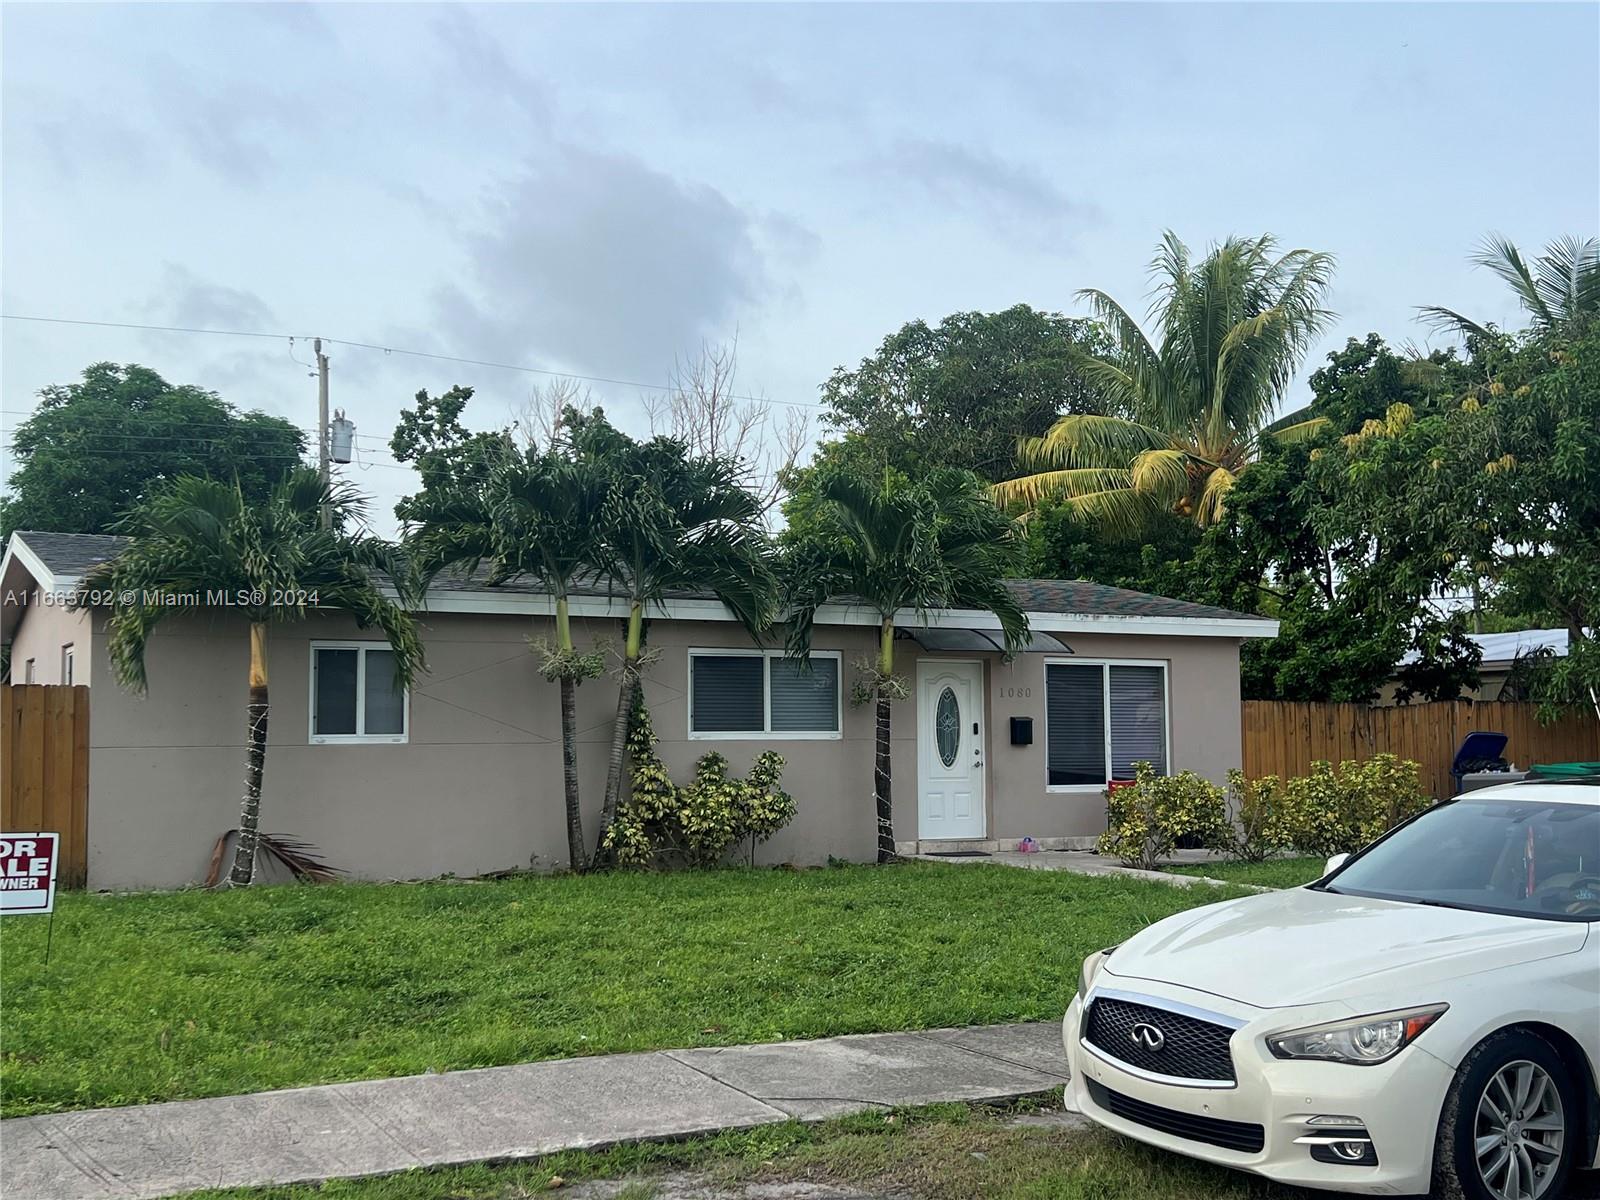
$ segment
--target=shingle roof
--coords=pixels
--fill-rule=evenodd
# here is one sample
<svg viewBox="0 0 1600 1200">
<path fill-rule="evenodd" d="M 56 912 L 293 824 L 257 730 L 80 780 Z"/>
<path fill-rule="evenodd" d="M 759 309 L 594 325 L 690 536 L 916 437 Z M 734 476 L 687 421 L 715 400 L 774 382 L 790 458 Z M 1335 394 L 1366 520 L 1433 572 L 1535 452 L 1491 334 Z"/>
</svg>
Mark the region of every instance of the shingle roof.
<svg viewBox="0 0 1600 1200">
<path fill-rule="evenodd" d="M 1080 615 L 1133 616 L 1176 618 L 1247 620 L 1263 618 L 1215 606 L 1200 604 L 1079 580 L 1020 579 L 1007 581 L 1007 587 L 1025 611 Z"/>
<path fill-rule="evenodd" d="M 77 576 L 113 557 L 127 544 L 128 538 L 118 535 L 46 532 L 29 530 L 15 532 L 53 574 L 60 576 Z"/>
<path fill-rule="evenodd" d="M 1187 619 L 1265 620 L 1248 614 L 1079 580 L 1022 579 L 1007 581 L 1007 587 L 1026 612 L 1092 616 L 1126 616 Z M 30 549 L 58 576 L 77 576 L 116 554 L 128 539 L 115 535 L 18 531 Z M 432 590 L 502 594 L 539 594 L 544 590 L 526 578 L 492 587 L 485 582 L 486 573 L 481 570 L 470 579 L 459 573 L 444 573 L 435 579 Z M 574 594 L 596 596 L 617 594 L 602 579 L 573 588 Z M 669 592 L 670 598 L 693 599 L 715 599 L 711 592 L 686 589 Z"/>
</svg>

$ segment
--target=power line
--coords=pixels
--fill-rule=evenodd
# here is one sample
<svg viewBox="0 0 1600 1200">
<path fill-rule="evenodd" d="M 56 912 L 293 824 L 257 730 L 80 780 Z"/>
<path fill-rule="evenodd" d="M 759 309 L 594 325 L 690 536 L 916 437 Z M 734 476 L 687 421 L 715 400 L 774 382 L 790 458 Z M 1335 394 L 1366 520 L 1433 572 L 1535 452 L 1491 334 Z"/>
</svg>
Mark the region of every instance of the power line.
<svg viewBox="0 0 1600 1200">
<path fill-rule="evenodd" d="M 469 358 L 327 337 L 322 339 L 329 344 L 438 361 L 525 373 L 549 377 L 623 386 L 669 394 L 675 390 L 671 385 L 653 384 L 613 377 L 605 377 Z M 222 330 L 86 320 L 18 314 L 0 314 L 0 319 L 158 332 L 298 340 L 305 340 L 309 336 L 257 331 Z M 792 407 L 821 410 L 827 407 L 820 403 L 773 398 L 744 393 L 727 393 L 727 398 L 759 404 L 775 403 Z"/>
</svg>

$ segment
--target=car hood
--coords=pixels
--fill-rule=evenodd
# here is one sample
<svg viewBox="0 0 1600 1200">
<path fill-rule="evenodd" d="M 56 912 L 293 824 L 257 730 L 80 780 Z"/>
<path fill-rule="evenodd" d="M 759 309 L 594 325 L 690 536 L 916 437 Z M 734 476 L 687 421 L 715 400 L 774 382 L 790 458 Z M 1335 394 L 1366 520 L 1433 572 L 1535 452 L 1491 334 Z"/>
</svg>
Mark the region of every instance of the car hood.
<svg viewBox="0 0 1600 1200">
<path fill-rule="evenodd" d="M 1587 937 L 1586 924 L 1490 914 L 1297 888 L 1206 906 L 1164 919 L 1119 945 L 1102 970 L 1115 977 L 1166 982 L 1266 1008 L 1307 1004 L 1382 991 L 1394 984 L 1421 985 L 1578 951 Z"/>
</svg>

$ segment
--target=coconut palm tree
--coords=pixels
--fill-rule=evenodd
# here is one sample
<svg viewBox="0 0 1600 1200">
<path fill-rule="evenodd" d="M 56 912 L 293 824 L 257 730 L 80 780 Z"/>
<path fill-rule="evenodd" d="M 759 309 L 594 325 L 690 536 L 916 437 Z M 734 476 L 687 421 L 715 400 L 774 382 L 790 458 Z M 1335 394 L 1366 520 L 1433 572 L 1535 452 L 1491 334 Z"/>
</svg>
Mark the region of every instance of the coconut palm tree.
<svg viewBox="0 0 1600 1200">
<path fill-rule="evenodd" d="M 1523 308 L 1530 314 L 1534 329 L 1544 334 L 1581 316 L 1600 313 L 1600 239 L 1560 238 L 1545 248 L 1545 253 L 1529 264 L 1514 243 L 1498 235 L 1490 235 L 1471 260 L 1491 270 L 1511 287 Z M 1491 326 L 1480 323 L 1442 306 L 1425 306 L 1420 309 L 1424 320 L 1435 328 L 1468 336 L 1491 338 L 1498 334 Z"/>
<path fill-rule="evenodd" d="M 567 433 L 580 454 L 591 456 L 608 474 L 608 489 L 598 564 L 614 592 L 628 603 L 617 712 L 600 820 L 599 844 L 602 849 L 621 797 L 629 718 L 642 679 L 644 620 L 649 610 L 676 589 L 707 590 L 719 598 L 754 637 L 772 623 L 778 593 L 769 540 L 762 524 L 762 501 L 742 484 L 748 472 L 736 458 L 692 455 L 681 440 L 660 436 L 639 443 L 610 425 L 599 410 L 572 419 Z"/>
<path fill-rule="evenodd" d="M 407 540 L 418 574 L 427 581 L 449 566 L 473 573 L 486 562 L 488 586 L 529 578 L 540 584 L 555 601 L 555 641 L 534 645 L 542 651 L 541 673 L 559 683 L 569 864 L 573 871 L 585 870 L 589 860 L 582 828 L 577 752 L 576 691 L 582 680 L 599 676 L 605 663 L 600 652 L 579 653 L 571 633 L 570 597 L 576 582 L 595 573 L 603 548 L 599 537 L 610 481 L 603 466 L 558 437 L 547 449 L 506 454 L 484 477 L 463 488 L 423 493 L 413 501 L 415 525 Z"/>
<path fill-rule="evenodd" d="M 313 609 L 347 611 L 362 628 L 377 626 L 393 651 L 397 686 L 407 686 L 424 665 L 423 649 L 407 604 L 415 598 L 409 569 L 395 546 L 364 531 L 365 503 L 349 485 L 329 485 L 312 468 L 297 467 L 261 503 L 250 504 L 239 485 L 184 475 L 135 506 L 114 528 L 132 539 L 125 550 L 89 574 L 84 591 L 113 591 L 122 597 L 108 620 L 108 647 L 114 674 L 122 685 L 141 692 L 147 689 L 146 650 L 151 631 L 177 608 L 162 597 L 222 595 L 248 622 L 249 652 L 246 779 L 230 883 L 241 887 L 252 880 L 257 849 L 269 712 L 267 637 L 270 624 L 300 621 Z"/>
<path fill-rule="evenodd" d="M 879 863 L 895 858 L 890 750 L 891 702 L 906 695 L 905 682 L 894 675 L 895 622 L 904 614 L 945 607 L 989 611 L 999 618 L 1008 651 L 1028 641 L 1027 619 L 1003 581 L 1019 561 L 1020 547 L 1013 522 L 987 498 L 977 477 L 968 472 L 940 468 L 914 482 L 892 470 L 872 479 L 837 465 L 820 467 L 799 515 L 785 564 L 789 655 L 802 659 L 808 652 L 817 608 L 839 599 L 870 608 L 879 618 L 879 650 L 866 678 L 876 706 L 874 789 Z"/>
<path fill-rule="evenodd" d="M 1083 517 L 1115 536 L 1134 537 L 1159 518 L 1175 512 L 1205 527 L 1222 515 L 1226 494 L 1267 437 L 1288 441 L 1313 435 L 1324 423 L 1300 410 L 1275 421 L 1271 419 L 1309 345 L 1334 316 L 1321 304 L 1334 266 L 1330 255 L 1301 249 L 1278 254 L 1273 237 L 1229 238 L 1194 263 L 1187 247 L 1169 231 L 1150 269 L 1156 281 L 1150 313 L 1158 327 L 1153 341 L 1118 302 L 1099 290 L 1082 291 L 1116 347 L 1109 356 L 1084 359 L 1080 369 L 1105 398 L 1109 415 L 1065 415 L 1044 436 L 1019 440 L 1019 460 L 1035 473 L 993 485 L 992 494 L 1001 503 L 1037 506 L 1045 497 L 1061 496 Z"/>
</svg>

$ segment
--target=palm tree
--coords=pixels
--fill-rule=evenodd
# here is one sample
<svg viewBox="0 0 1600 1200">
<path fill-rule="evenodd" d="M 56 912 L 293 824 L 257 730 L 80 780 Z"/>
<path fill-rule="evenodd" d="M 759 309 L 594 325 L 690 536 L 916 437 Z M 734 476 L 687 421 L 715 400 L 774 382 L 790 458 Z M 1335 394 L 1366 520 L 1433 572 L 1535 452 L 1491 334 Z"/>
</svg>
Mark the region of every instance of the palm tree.
<svg viewBox="0 0 1600 1200">
<path fill-rule="evenodd" d="M 628 604 L 617 712 L 600 820 L 599 844 L 602 848 L 620 802 L 629 720 L 642 677 L 644 620 L 647 610 L 675 589 L 705 589 L 717 596 L 754 637 L 771 624 L 778 594 L 769 541 L 762 525 L 762 502 L 741 483 L 748 472 L 736 458 L 691 455 L 682 440 L 661 436 L 640 443 L 615 429 L 598 409 L 569 422 L 569 436 L 579 452 L 602 464 L 609 480 L 599 565 L 613 588 Z"/>
<path fill-rule="evenodd" d="M 1560 238 L 1546 247 L 1545 253 L 1530 265 L 1512 242 L 1498 235 L 1490 235 L 1471 260 L 1491 270 L 1511 287 L 1523 308 L 1530 314 L 1534 328 L 1544 334 L 1581 316 L 1600 313 L 1600 239 Z M 1425 306 L 1420 309 L 1424 320 L 1438 329 L 1492 339 L 1498 331 L 1445 307 Z"/>
<path fill-rule="evenodd" d="M 397 686 L 406 687 L 424 666 L 423 648 L 406 603 L 414 599 L 410 570 L 394 545 L 363 531 L 365 504 L 349 485 L 329 485 L 311 468 L 297 467 L 260 504 L 250 504 L 236 479 L 232 484 L 184 475 L 135 506 L 115 527 L 132 541 L 118 556 L 89 573 L 85 591 L 114 591 L 127 598 L 113 609 L 108 625 L 108 647 L 113 670 L 120 684 L 143 693 L 147 688 L 146 651 L 150 632 L 176 608 L 162 597 L 221 594 L 248 619 L 250 649 L 246 780 L 230 883 L 239 887 L 251 882 L 256 855 L 269 711 L 267 636 L 269 624 L 304 620 L 309 609 L 346 610 L 362 628 L 377 626 L 393 651 Z M 400 603 L 388 595 L 380 580 L 386 578 L 399 593 Z"/>
<path fill-rule="evenodd" d="M 1160 340 L 1154 343 L 1117 301 L 1097 289 L 1081 292 L 1110 333 L 1115 348 L 1111 356 L 1086 358 L 1080 369 L 1106 400 L 1110 415 L 1064 415 L 1043 437 L 1019 439 L 1019 459 L 1036 473 L 993 485 L 997 501 L 1035 507 L 1048 496 L 1063 496 L 1080 515 L 1117 537 L 1133 537 L 1164 516 L 1175 512 L 1205 527 L 1220 518 L 1228 490 L 1255 458 L 1263 438 L 1291 441 L 1313 435 L 1324 423 L 1302 409 L 1273 422 L 1271 416 L 1310 344 L 1334 316 L 1321 305 L 1334 265 L 1330 255 L 1301 249 L 1278 255 L 1273 237 L 1228 238 L 1195 264 L 1183 243 L 1169 231 L 1150 269 L 1157 281 L 1151 307 Z"/>
<path fill-rule="evenodd" d="M 823 466 L 809 489 L 803 521 L 795 531 L 786 563 L 789 655 L 802 659 L 808 652 L 817 608 L 832 600 L 868 606 L 880 618 L 879 652 L 866 675 L 876 706 L 874 794 L 877 822 L 877 859 L 881 863 L 895 858 L 890 751 L 891 702 L 906 695 L 906 684 L 894 675 L 895 621 L 904 613 L 947 607 L 988 611 L 999 617 L 1008 651 L 1027 643 L 1027 619 L 1002 580 L 1018 563 L 1020 547 L 1013 523 L 987 498 L 975 474 L 939 468 L 914 482 L 891 470 L 875 480 L 838 466 Z"/>
<path fill-rule="evenodd" d="M 597 677 L 603 671 L 603 656 L 598 652 L 578 653 L 571 631 L 570 596 L 574 584 L 594 571 L 601 554 L 600 529 L 610 481 L 601 464 L 578 453 L 563 439 L 544 450 L 531 449 L 521 456 L 509 453 L 481 479 L 466 487 L 419 495 L 412 515 L 419 523 L 407 539 L 419 574 L 426 581 L 452 565 L 473 574 L 483 562 L 489 565 L 487 585 L 498 585 L 526 577 L 537 581 L 555 600 L 555 643 L 535 645 L 543 651 L 542 674 L 559 683 L 569 864 L 573 871 L 585 870 L 589 860 L 582 828 L 577 752 L 576 689 L 584 679 Z"/>
</svg>

